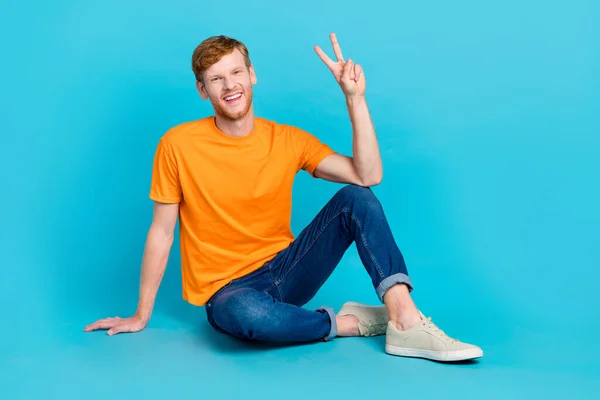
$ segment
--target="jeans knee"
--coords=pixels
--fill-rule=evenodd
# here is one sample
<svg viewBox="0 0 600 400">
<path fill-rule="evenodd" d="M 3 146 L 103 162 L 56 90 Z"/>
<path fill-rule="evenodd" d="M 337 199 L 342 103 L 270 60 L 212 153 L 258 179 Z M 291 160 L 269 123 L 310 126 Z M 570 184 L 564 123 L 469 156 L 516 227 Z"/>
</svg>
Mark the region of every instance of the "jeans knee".
<svg viewBox="0 0 600 400">
<path fill-rule="evenodd" d="M 350 204 L 354 207 L 365 208 L 369 211 L 377 211 L 381 209 L 381 205 L 378 199 L 370 188 L 356 185 L 347 185 L 336 194 L 341 197 L 344 201 Z"/>
<path fill-rule="evenodd" d="M 232 335 L 244 339 L 253 339 L 259 336 L 262 328 L 266 325 L 265 321 L 269 318 L 270 310 L 268 298 L 269 294 L 249 289 L 241 289 L 225 293 L 212 305 L 213 320 L 219 328 Z"/>
</svg>

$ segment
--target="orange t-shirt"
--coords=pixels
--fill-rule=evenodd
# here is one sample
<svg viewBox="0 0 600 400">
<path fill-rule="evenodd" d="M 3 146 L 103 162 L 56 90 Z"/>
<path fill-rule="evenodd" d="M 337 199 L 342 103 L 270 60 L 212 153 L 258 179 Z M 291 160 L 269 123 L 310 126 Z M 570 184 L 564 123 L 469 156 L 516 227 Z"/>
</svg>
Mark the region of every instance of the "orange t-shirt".
<svg viewBox="0 0 600 400">
<path fill-rule="evenodd" d="M 324 158 L 335 152 L 305 130 L 256 117 L 253 131 L 247 136 L 238 138 L 227 135 L 216 127 L 214 116 L 199 120 L 183 123 L 168 130 L 161 138 L 157 146 L 153 167 L 150 194 L 150 199 L 164 203 L 180 203 L 180 239 L 183 297 L 188 303 L 203 306 L 213 294 L 232 280 L 256 270 L 295 240 L 290 228 L 293 180 L 301 168 L 314 176 L 314 170 Z"/>
</svg>

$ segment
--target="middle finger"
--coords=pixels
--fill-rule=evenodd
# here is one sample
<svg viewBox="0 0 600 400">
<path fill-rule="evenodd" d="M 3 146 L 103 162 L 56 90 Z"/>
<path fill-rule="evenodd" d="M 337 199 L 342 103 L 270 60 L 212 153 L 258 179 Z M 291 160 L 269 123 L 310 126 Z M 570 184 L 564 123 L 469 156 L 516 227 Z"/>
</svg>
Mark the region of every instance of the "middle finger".
<svg viewBox="0 0 600 400">
<path fill-rule="evenodd" d="M 342 62 L 344 61 L 341 49 L 337 40 L 337 36 L 333 32 L 330 36 L 333 47 L 337 60 Z"/>
</svg>

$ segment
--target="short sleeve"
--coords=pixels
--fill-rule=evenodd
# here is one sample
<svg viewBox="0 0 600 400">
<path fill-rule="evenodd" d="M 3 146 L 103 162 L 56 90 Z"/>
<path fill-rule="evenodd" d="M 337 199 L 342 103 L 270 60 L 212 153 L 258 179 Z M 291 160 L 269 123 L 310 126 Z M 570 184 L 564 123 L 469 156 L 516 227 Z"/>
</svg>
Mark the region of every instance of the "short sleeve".
<svg viewBox="0 0 600 400">
<path fill-rule="evenodd" d="M 323 159 L 335 153 L 328 145 L 323 143 L 315 136 L 301 129 L 295 127 L 291 127 L 297 155 L 298 159 L 298 170 L 302 169 L 308 172 L 314 177 L 314 171 Z"/>
<path fill-rule="evenodd" d="M 158 202 L 169 203 L 177 203 L 181 201 L 182 197 L 182 193 L 177 164 L 172 147 L 162 138 L 157 147 L 154 158 L 150 191 L 150 198 Z"/>
</svg>

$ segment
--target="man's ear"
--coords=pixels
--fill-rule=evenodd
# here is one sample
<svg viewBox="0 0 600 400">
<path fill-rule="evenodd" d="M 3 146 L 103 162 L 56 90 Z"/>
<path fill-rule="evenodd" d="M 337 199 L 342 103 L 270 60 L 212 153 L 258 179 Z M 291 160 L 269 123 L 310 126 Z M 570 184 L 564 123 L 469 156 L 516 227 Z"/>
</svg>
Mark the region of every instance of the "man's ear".
<svg viewBox="0 0 600 400">
<path fill-rule="evenodd" d="M 252 84 L 256 84 L 257 82 L 257 78 L 253 65 L 250 65 L 249 70 L 250 75 Z"/>
<path fill-rule="evenodd" d="M 204 85 L 204 84 L 197 80 L 196 83 L 197 90 L 203 100 L 207 100 L 208 98 L 208 94 Z"/>
</svg>

